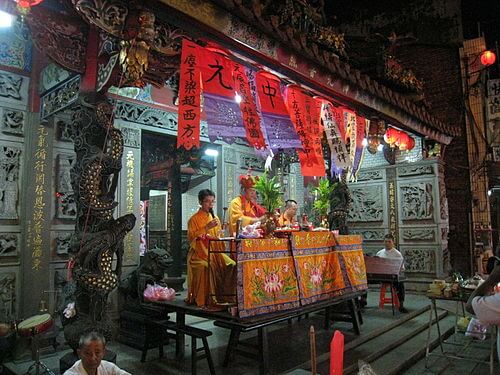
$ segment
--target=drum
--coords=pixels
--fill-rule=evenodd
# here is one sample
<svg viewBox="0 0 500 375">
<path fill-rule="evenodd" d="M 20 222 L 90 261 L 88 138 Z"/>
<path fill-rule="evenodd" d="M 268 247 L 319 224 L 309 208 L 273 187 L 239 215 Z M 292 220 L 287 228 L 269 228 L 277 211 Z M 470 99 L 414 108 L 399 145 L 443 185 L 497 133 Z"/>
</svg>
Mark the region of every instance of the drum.
<svg viewBox="0 0 500 375">
<path fill-rule="evenodd" d="M 42 333 L 46 331 L 51 328 L 54 322 L 50 315 L 51 314 L 42 314 L 40 315 L 36 315 L 25 320 L 18 324 L 17 328 L 19 336 L 27 337 Z"/>
</svg>

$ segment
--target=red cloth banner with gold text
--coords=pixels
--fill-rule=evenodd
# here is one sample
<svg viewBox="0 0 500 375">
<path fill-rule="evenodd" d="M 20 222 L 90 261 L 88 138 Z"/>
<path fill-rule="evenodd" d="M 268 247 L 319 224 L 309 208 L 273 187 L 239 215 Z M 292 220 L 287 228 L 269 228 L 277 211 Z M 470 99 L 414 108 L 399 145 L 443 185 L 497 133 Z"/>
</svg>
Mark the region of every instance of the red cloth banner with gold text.
<svg viewBox="0 0 500 375">
<path fill-rule="evenodd" d="M 257 149 L 264 149 L 266 145 L 263 133 L 262 133 L 260 120 L 257 109 L 256 104 L 252 95 L 247 72 L 245 67 L 233 61 L 233 76 L 236 93 L 241 96 L 240 108 L 242 113 L 243 121 L 246 131 L 246 137 L 250 145 Z"/>
<path fill-rule="evenodd" d="M 212 142 L 218 139 L 222 139 L 228 143 L 234 142 L 235 138 L 241 138 L 245 137 L 245 129 L 243 125 L 242 115 L 239 104 L 235 101 L 235 92 L 233 76 L 233 62 L 226 56 L 224 52 L 203 48 L 200 68 L 202 77 L 204 104 L 204 111 L 208 127 L 208 136 Z"/>
<path fill-rule="evenodd" d="M 199 68 L 200 60 L 200 47 L 187 39 L 183 39 L 182 46 L 180 74 L 179 91 L 178 122 L 177 148 L 183 147 L 187 150 L 200 147 L 200 96 L 201 92 L 200 81 L 200 72 Z"/>
<path fill-rule="evenodd" d="M 291 120 L 294 125 L 302 145 L 302 150 L 298 150 L 298 153 L 301 166 L 301 171 L 303 176 L 325 176 L 324 162 L 321 154 L 317 155 L 315 151 L 315 135 L 317 138 L 317 132 L 313 133 L 312 116 L 316 114 L 315 104 L 312 97 L 307 95 L 296 85 L 288 85 L 286 92 L 286 98 Z M 314 126 L 318 126 L 316 122 Z"/>
<path fill-rule="evenodd" d="M 256 82 L 258 97 L 262 114 L 262 123 L 268 138 L 270 148 L 275 151 L 282 150 L 287 151 L 301 149 L 301 143 L 292 123 L 282 95 L 279 78 L 271 74 L 264 71 L 259 71 L 255 77 Z"/>
</svg>

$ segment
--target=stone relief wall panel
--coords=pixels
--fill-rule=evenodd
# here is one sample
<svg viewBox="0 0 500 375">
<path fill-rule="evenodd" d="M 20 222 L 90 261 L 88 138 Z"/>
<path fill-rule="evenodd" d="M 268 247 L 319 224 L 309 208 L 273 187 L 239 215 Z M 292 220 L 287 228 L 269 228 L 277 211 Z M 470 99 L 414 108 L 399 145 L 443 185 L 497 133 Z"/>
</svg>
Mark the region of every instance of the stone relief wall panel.
<svg viewBox="0 0 500 375">
<path fill-rule="evenodd" d="M 375 170 L 361 170 L 358 174 L 357 178 L 357 182 L 373 180 L 380 180 L 384 179 L 385 175 L 385 170 L 379 169 Z"/>
<path fill-rule="evenodd" d="M 435 250 L 431 248 L 421 248 L 405 247 L 401 247 L 401 251 L 405 260 L 405 268 L 407 272 L 426 273 L 435 274 L 437 270 L 436 257 Z"/>
<path fill-rule="evenodd" d="M 253 171 L 259 171 L 263 172 L 265 168 L 264 169 L 265 161 L 264 159 L 249 154 L 241 153 L 240 156 L 240 168 L 246 170 L 250 169 Z"/>
<path fill-rule="evenodd" d="M 4 103 L 8 103 L 16 108 L 20 108 L 24 109 L 27 105 L 28 101 L 28 97 L 29 79 L 28 77 L 5 71 L 0 70 L 0 100 Z"/>
<path fill-rule="evenodd" d="M 7 136 L 13 136 L 22 137 L 24 134 L 24 130 L 26 125 L 27 117 L 27 112 L 21 110 L 4 107 L 0 107 L 0 128 L 1 132 Z"/>
<path fill-rule="evenodd" d="M 52 259 L 56 260 L 61 259 L 65 260 L 69 258 L 69 253 L 71 246 L 71 239 L 74 232 L 67 230 L 69 231 L 52 231 Z"/>
<path fill-rule="evenodd" d="M 5 260 L 10 261 L 12 257 L 18 257 L 20 248 L 20 233 L 4 232 L 0 232 L 0 261 Z"/>
<path fill-rule="evenodd" d="M 20 167 L 22 151 L 20 145 L 0 142 L 0 220 L 16 220 L 20 217 L 18 213 L 19 205 Z"/>
<path fill-rule="evenodd" d="M 56 218 L 61 219 L 76 219 L 76 208 L 75 195 L 71 183 L 71 177 L 70 172 L 75 162 L 76 158 L 74 155 L 69 155 L 59 154 L 56 159 L 57 160 L 56 171 L 56 191 L 55 195 L 56 203 Z"/>
<path fill-rule="evenodd" d="M 141 146 L 141 133 L 140 129 L 127 127 L 123 126 L 119 127 L 122 132 L 123 137 L 125 146 L 133 148 L 140 148 Z"/>
<path fill-rule="evenodd" d="M 398 177 L 410 177 L 422 175 L 434 175 L 434 169 L 433 165 L 406 165 L 408 166 L 404 166 L 398 167 L 397 173 Z"/>
<path fill-rule="evenodd" d="M 436 231 L 435 228 L 424 228 L 419 227 L 419 228 L 401 228 L 401 234 L 400 238 L 401 238 L 403 242 L 435 242 L 437 239 Z"/>
<path fill-rule="evenodd" d="M 147 106 L 128 102 L 121 100 L 117 100 L 115 106 L 115 120 L 119 120 L 137 123 L 144 125 L 162 128 L 173 132 L 177 132 L 177 114 L 172 112 L 165 111 Z M 200 125 L 200 137 L 208 137 L 208 129 L 206 121 L 202 121 Z"/>
<path fill-rule="evenodd" d="M 349 228 L 349 234 L 353 234 L 362 235 L 364 241 L 384 241 L 384 237 L 386 233 L 386 229 L 374 229 L 354 228 Z"/>
<path fill-rule="evenodd" d="M 403 222 L 408 221 L 433 220 L 434 216 L 434 203 L 433 182 L 422 182 L 406 183 L 400 183 L 398 192 L 400 208 L 399 206 L 400 218 Z"/>
<path fill-rule="evenodd" d="M 65 116 L 54 116 L 55 129 L 56 135 L 56 140 L 62 142 L 73 143 L 74 135 L 74 131 L 72 122 L 71 117 Z M 70 145 L 71 149 L 74 146 Z"/>
<path fill-rule="evenodd" d="M 19 289 L 19 279 L 17 270 L 10 267 L 6 267 L 4 268 L 0 268 L 0 321 L 10 321 L 17 318 L 18 303 Z"/>
<path fill-rule="evenodd" d="M 348 221 L 353 223 L 360 222 L 380 222 L 384 221 L 385 213 L 385 198 L 383 194 L 384 190 L 382 185 L 372 185 L 349 185 L 352 201 L 348 217 Z"/>
</svg>

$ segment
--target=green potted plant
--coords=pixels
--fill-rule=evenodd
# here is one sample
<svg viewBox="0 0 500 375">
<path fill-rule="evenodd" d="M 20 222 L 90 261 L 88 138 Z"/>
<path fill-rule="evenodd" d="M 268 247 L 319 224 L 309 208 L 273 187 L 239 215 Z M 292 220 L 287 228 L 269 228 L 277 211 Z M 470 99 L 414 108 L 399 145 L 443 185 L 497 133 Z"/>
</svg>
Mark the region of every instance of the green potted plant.
<svg viewBox="0 0 500 375">
<path fill-rule="evenodd" d="M 313 209 L 317 211 L 320 216 L 321 220 L 321 225 L 325 227 L 325 221 L 327 220 L 327 216 L 330 209 L 331 198 L 332 194 L 336 187 L 336 183 L 331 184 L 327 178 L 321 178 L 318 185 L 314 190 L 315 200 L 313 204 Z M 327 221 L 326 223 L 328 227 Z"/>
<path fill-rule="evenodd" d="M 273 215 L 274 216 L 275 211 L 282 205 L 282 197 L 283 193 L 281 190 L 281 185 L 278 180 L 277 176 L 270 178 L 266 172 L 264 175 L 260 176 L 256 181 L 254 188 L 260 195 L 262 200 L 262 204 L 267 211 L 266 216 L 267 216 L 265 222 L 261 224 L 264 228 L 267 236 L 271 235 L 276 226 Z"/>
<path fill-rule="evenodd" d="M 262 204 L 267 211 L 272 214 L 282 205 L 282 197 L 283 193 L 281 190 L 281 185 L 278 180 L 277 176 L 269 178 L 266 172 L 264 175 L 260 176 L 256 181 L 254 188 L 260 195 L 262 200 Z"/>
</svg>

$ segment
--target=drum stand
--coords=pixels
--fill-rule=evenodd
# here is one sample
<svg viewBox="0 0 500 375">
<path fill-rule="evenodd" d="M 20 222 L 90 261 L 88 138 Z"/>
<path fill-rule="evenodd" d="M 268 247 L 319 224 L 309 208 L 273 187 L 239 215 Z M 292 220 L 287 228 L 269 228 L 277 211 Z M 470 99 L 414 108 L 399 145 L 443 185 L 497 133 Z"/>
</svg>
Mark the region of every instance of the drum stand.
<svg viewBox="0 0 500 375">
<path fill-rule="evenodd" d="M 41 374 L 55 375 L 53 371 L 47 366 L 42 362 L 40 360 L 39 337 L 38 339 L 39 335 L 35 327 L 31 329 L 32 341 L 31 345 L 32 353 L 32 358 L 34 362 L 29 368 L 24 375 L 30 375 L 32 370 L 35 369 L 35 375 L 43 375 Z"/>
</svg>

